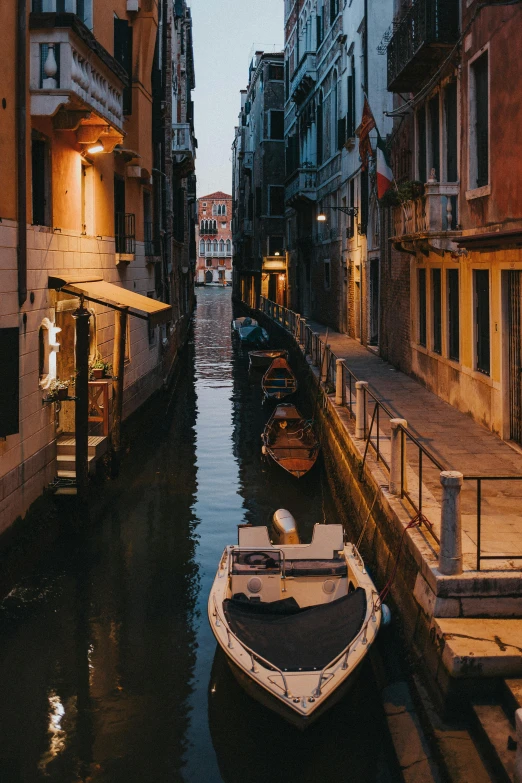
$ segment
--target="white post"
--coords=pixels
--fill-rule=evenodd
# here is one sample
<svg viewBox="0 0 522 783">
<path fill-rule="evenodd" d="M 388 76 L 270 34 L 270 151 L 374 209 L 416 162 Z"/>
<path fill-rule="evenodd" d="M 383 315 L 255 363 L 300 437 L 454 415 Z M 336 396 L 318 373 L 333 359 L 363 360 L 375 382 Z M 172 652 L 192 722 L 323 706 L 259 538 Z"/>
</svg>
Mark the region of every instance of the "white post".
<svg viewBox="0 0 522 783">
<path fill-rule="evenodd" d="M 364 406 L 365 389 L 368 387 L 368 382 L 362 381 L 357 381 L 355 385 L 356 387 L 356 414 L 355 437 L 359 439 L 364 439 L 365 435 Z"/>
<path fill-rule="evenodd" d="M 522 708 L 520 708 L 515 711 L 515 719 L 516 733 L 517 747 L 515 760 L 514 779 L 514 783 L 522 783 Z"/>
<path fill-rule="evenodd" d="M 453 575 L 462 573 L 462 541 L 460 493 L 463 480 L 463 474 L 457 471 L 444 471 L 439 475 L 442 487 L 440 551 L 439 558 L 439 571 L 446 575 Z"/>
<path fill-rule="evenodd" d="M 407 428 L 407 423 L 406 419 L 396 418 L 390 420 L 391 430 L 391 450 L 390 467 L 389 490 L 392 495 L 401 495 L 401 472 L 403 472 L 404 482 L 404 486 L 406 489 L 406 443 L 404 443 L 404 453 L 402 453 L 402 432 L 401 427 Z"/>
<path fill-rule="evenodd" d="M 344 368 L 342 359 L 336 359 L 336 390 L 335 403 L 338 405 L 344 405 L 345 400 Z"/>
</svg>

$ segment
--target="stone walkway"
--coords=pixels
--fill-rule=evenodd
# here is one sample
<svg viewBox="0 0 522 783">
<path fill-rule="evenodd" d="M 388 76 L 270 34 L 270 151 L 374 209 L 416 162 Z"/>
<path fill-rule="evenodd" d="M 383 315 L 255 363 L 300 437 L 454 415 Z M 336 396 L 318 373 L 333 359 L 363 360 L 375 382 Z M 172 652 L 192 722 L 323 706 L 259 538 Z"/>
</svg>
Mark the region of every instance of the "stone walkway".
<svg viewBox="0 0 522 783">
<path fill-rule="evenodd" d="M 329 330 L 328 343 L 336 357 L 345 360 L 347 366 L 359 380 L 368 382 L 370 391 L 397 417 L 407 419 L 409 431 L 448 469 L 461 471 L 465 476 L 522 476 L 522 454 L 471 418 L 442 400 L 412 378 L 397 370 L 352 338 Z M 516 556 L 522 557 L 522 481 L 497 482 L 482 482 L 482 533 L 481 550 L 483 555 L 505 554 L 510 557 L 482 561 L 482 569 L 522 568 L 522 560 L 511 560 Z M 462 496 L 463 528 L 464 532 L 463 547 L 468 568 L 475 559 L 477 542 L 476 481 L 464 481 Z M 439 471 L 423 459 L 423 483 L 435 499 L 440 499 Z M 408 468 L 418 476 L 418 451 L 410 441 L 408 448 Z M 320 335 L 324 343 L 326 327 L 307 319 L 307 325 Z M 387 422 L 381 422 L 380 432 L 386 446 L 389 429 Z M 418 485 L 407 487 L 415 498 L 418 491 Z"/>
</svg>

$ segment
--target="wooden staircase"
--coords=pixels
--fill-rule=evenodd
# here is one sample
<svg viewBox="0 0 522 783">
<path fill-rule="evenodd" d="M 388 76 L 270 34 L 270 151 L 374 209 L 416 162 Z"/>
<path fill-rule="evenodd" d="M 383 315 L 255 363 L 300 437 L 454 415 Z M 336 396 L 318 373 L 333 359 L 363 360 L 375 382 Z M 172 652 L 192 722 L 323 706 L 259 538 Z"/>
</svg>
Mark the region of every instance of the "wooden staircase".
<svg viewBox="0 0 522 783">
<path fill-rule="evenodd" d="M 59 437 L 57 443 L 57 487 L 55 491 L 55 495 L 76 495 L 76 488 L 75 483 L 76 475 L 75 452 L 75 435 L 65 434 Z M 88 439 L 88 462 L 89 474 L 93 474 L 98 460 L 106 453 L 108 446 L 108 438 L 104 436 L 94 436 L 90 435 Z"/>
</svg>

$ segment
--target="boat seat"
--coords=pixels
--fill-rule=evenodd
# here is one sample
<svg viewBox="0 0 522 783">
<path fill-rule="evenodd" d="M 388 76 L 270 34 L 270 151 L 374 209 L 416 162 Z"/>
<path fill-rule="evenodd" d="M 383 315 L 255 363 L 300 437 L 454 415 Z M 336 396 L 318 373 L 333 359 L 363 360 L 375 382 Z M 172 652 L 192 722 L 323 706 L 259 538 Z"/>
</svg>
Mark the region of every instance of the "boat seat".
<svg viewBox="0 0 522 783">
<path fill-rule="evenodd" d="M 266 574 L 279 574 L 280 570 L 279 566 L 268 568 L 263 565 L 255 565 L 239 564 L 237 563 L 232 566 L 231 573 L 232 575 L 241 576 L 249 576 L 257 574 L 265 575 Z"/>
<path fill-rule="evenodd" d="M 347 576 L 348 571 L 346 562 L 342 560 L 289 560 L 285 564 L 285 572 L 287 576 Z"/>
</svg>

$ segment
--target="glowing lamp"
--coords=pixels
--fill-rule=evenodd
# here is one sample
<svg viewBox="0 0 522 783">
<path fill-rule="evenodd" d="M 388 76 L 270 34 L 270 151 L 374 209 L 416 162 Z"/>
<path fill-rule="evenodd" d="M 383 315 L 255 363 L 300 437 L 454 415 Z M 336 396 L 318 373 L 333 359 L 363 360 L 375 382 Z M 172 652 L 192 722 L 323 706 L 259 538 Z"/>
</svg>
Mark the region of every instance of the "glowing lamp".
<svg viewBox="0 0 522 783">
<path fill-rule="evenodd" d="M 98 143 L 88 148 L 87 151 L 90 154 L 94 154 L 99 153 L 104 151 L 104 148 L 102 144 Z"/>
<path fill-rule="evenodd" d="M 325 220 L 327 219 L 325 214 L 322 213 L 317 216 L 317 221 L 323 222 L 327 221 Z"/>
</svg>

